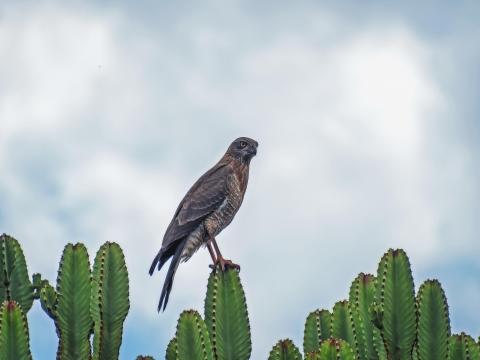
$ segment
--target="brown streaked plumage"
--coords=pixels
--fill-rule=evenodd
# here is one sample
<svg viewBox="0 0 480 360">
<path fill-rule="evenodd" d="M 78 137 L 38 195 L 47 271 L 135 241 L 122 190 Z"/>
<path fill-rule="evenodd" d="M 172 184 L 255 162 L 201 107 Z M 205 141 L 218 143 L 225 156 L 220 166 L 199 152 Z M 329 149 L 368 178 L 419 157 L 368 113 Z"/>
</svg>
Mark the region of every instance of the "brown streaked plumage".
<svg viewBox="0 0 480 360">
<path fill-rule="evenodd" d="M 217 245 L 215 238 L 222 230 L 230 224 L 242 203 L 248 182 L 250 161 L 256 155 L 258 142 L 244 136 L 233 141 L 220 161 L 197 180 L 187 193 L 180 203 L 167 229 L 163 239 L 162 246 L 152 263 L 149 272 L 151 276 L 157 266 L 159 271 L 168 259 L 172 258 L 166 277 L 157 310 L 165 310 L 173 284 L 174 276 L 179 264 L 186 261 L 203 245 L 207 246 L 215 266 L 219 265 L 223 271 L 226 266 L 239 267 L 229 260 L 224 259 Z"/>
</svg>

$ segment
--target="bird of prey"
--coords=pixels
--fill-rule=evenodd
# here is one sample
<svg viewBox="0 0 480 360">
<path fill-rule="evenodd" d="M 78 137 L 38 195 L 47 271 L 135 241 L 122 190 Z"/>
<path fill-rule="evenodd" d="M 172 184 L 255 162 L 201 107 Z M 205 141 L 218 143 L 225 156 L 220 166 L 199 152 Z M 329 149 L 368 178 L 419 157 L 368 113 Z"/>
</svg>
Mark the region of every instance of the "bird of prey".
<svg viewBox="0 0 480 360">
<path fill-rule="evenodd" d="M 161 248 L 152 263 L 149 272 L 151 276 L 157 266 L 159 271 L 167 261 L 172 258 L 162 290 L 158 307 L 158 311 L 165 310 L 172 287 L 175 274 L 180 262 L 186 262 L 203 244 L 207 247 L 212 258 L 214 269 L 219 265 L 223 272 L 227 266 L 238 268 L 240 267 L 223 257 L 218 247 L 215 237 L 230 224 L 242 203 L 248 182 L 250 161 L 256 155 L 258 144 L 255 140 L 245 137 L 240 137 L 232 142 L 219 162 L 198 179 L 190 189 L 180 203 L 164 235 Z"/>
</svg>

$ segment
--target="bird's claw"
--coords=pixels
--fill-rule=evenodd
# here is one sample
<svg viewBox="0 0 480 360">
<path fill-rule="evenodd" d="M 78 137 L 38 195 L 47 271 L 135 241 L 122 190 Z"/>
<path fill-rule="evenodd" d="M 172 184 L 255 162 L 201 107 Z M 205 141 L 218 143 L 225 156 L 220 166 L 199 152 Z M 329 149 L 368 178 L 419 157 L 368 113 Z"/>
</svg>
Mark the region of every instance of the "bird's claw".
<svg viewBox="0 0 480 360">
<path fill-rule="evenodd" d="M 240 265 L 233 263 L 231 260 L 220 258 L 216 260 L 214 264 L 210 264 L 209 266 L 212 270 L 217 268 L 218 266 L 224 272 L 229 268 L 235 269 L 239 271 L 240 271 Z"/>
</svg>

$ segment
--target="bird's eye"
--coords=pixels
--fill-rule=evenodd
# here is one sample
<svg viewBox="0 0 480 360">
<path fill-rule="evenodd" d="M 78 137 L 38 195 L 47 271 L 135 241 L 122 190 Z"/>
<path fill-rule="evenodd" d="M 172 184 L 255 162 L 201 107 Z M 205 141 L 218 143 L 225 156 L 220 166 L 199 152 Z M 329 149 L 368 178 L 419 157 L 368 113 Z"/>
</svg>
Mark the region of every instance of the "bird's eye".
<svg viewBox="0 0 480 360">
<path fill-rule="evenodd" d="M 240 147 L 243 148 L 244 148 L 248 145 L 247 144 L 245 141 L 241 141 L 240 143 Z"/>
</svg>

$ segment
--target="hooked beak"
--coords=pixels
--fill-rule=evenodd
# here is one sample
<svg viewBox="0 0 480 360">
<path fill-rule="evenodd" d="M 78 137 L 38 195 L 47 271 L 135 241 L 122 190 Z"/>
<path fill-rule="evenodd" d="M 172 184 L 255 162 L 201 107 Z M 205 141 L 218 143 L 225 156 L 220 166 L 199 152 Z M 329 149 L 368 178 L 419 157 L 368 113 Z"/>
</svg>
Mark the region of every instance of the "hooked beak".
<svg viewBox="0 0 480 360">
<path fill-rule="evenodd" d="M 257 146 L 259 145 L 257 145 L 249 147 L 248 152 L 252 157 L 256 155 L 257 153 Z"/>
</svg>

